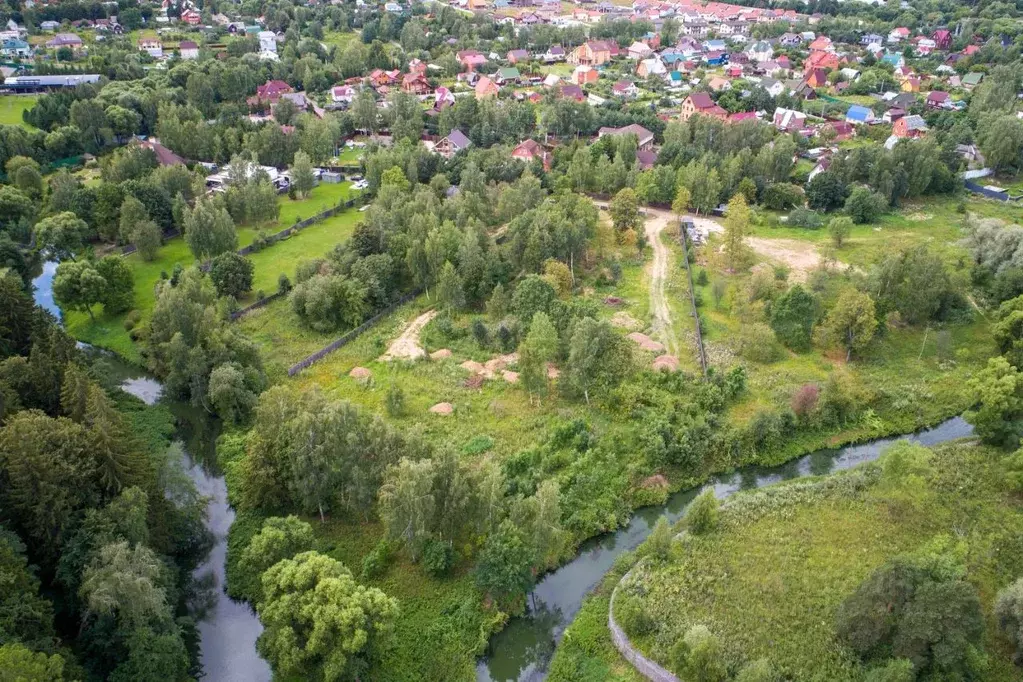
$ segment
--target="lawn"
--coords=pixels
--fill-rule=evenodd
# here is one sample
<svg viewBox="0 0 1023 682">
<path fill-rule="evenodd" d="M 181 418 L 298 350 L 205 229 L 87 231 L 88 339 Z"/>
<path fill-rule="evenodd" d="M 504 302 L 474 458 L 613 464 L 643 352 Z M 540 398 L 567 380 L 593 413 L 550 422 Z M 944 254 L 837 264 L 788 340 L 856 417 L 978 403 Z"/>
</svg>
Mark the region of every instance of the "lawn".
<svg viewBox="0 0 1023 682">
<path fill-rule="evenodd" d="M 669 561 L 643 565 L 620 589 L 615 611 L 625 595 L 636 594 L 654 622 L 654 633 L 631 639 L 648 654 L 665 663 L 667 649 L 689 626 L 704 624 L 721 639 L 725 659 L 734 669 L 746 661 L 767 657 L 790 679 L 862 680 L 863 668 L 852 652 L 836 639 L 834 623 L 838 606 L 872 571 L 897 555 L 917 552 L 944 537 L 964 544 L 967 580 L 977 587 L 988 625 L 984 641 L 990 664 L 982 679 L 995 682 L 1023 679 L 1020 669 L 1013 666 L 1005 641 L 997 635 L 991 609 L 996 591 L 1018 578 L 1023 567 L 1023 510 L 1018 497 L 1005 491 L 1000 451 L 961 443 L 936 447 L 926 476 L 918 485 L 899 480 L 882 480 L 877 464 L 819 479 L 777 486 L 733 498 L 722 512 L 720 528 L 706 535 L 691 537 Z"/>
<path fill-rule="evenodd" d="M 323 256 L 334 244 L 347 239 L 361 214 L 352 209 L 310 226 L 289 238 L 276 243 L 250 256 L 255 265 L 254 291 L 262 289 L 268 293 L 276 291 L 279 274 L 286 271 L 293 278 L 295 265 L 302 259 Z M 155 287 L 163 273 L 170 274 L 178 262 L 186 268 L 195 262 L 184 239 L 179 237 L 167 241 L 161 248 L 154 261 L 145 262 L 136 253 L 126 257 L 135 277 L 135 309 L 142 313 L 142 325 L 147 321 L 155 304 Z M 139 351 L 124 328 L 125 314 L 108 315 L 99 306 L 93 321 L 85 312 L 67 311 L 65 317 L 68 329 L 75 338 L 116 352 L 129 360 L 139 362 Z M 304 200 L 293 201 L 282 195 L 280 218 L 276 224 L 262 229 L 268 233 L 276 232 L 296 222 L 299 216 L 308 218 L 348 198 L 348 183 L 319 185 Z M 259 232 L 255 227 L 238 227 L 239 247 L 250 245 Z"/>
<path fill-rule="evenodd" d="M 22 113 L 35 105 L 38 100 L 38 96 L 34 95 L 7 95 L 0 98 L 0 124 L 5 125 L 16 125 L 30 130 L 36 129 L 22 119 Z"/>
</svg>

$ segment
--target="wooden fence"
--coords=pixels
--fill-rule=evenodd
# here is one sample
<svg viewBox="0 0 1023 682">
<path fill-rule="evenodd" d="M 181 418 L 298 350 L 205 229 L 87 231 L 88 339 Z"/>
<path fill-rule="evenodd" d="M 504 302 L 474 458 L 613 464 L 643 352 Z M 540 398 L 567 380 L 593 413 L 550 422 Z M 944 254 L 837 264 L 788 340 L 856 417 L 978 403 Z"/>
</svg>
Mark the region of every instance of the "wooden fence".
<svg viewBox="0 0 1023 682">
<path fill-rule="evenodd" d="M 392 313 L 399 307 L 411 301 L 420 294 L 417 290 L 402 297 L 367 320 L 357 328 L 351 330 L 332 343 L 288 368 L 288 377 L 293 376 L 302 370 L 310 366 L 324 357 L 350 343 L 377 324 L 384 318 Z"/>
</svg>

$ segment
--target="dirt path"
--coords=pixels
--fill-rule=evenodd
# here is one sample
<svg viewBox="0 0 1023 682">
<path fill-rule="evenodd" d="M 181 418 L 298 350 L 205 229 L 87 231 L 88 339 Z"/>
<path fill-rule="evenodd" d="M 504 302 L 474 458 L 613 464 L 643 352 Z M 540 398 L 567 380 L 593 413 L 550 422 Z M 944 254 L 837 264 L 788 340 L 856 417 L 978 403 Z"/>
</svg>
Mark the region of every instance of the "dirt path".
<svg viewBox="0 0 1023 682">
<path fill-rule="evenodd" d="M 669 354 L 678 355 L 678 339 L 671 322 L 671 313 L 665 293 L 665 287 L 668 275 L 669 259 L 669 249 L 661 239 L 663 231 L 669 226 L 671 217 L 669 212 L 645 208 L 645 231 L 647 239 L 653 249 L 654 257 L 648 267 L 650 279 L 650 306 L 652 318 L 652 327 L 654 334 L 662 340 Z"/>
<path fill-rule="evenodd" d="M 402 331 L 401 335 L 391 343 L 386 353 L 379 358 L 380 361 L 389 361 L 395 359 L 407 359 L 414 360 L 425 356 L 426 352 L 419 343 L 419 336 L 423 329 L 437 314 L 437 310 L 429 310 L 416 318 Z"/>
<path fill-rule="evenodd" d="M 790 239 L 769 239 L 753 237 L 748 237 L 747 241 L 751 248 L 758 253 L 772 260 L 778 261 L 790 268 L 790 281 L 797 282 L 804 282 L 809 272 L 818 267 L 822 263 L 822 258 L 816 247 L 811 243 Z"/>
</svg>

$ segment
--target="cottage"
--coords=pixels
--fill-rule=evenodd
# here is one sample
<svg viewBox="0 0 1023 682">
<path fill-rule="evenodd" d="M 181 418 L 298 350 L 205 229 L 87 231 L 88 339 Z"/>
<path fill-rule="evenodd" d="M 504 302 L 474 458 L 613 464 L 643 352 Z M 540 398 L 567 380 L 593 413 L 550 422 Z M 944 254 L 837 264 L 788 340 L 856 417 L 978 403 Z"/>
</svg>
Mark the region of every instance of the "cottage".
<svg viewBox="0 0 1023 682">
<path fill-rule="evenodd" d="M 931 91 L 928 95 L 925 102 L 928 108 L 937 109 L 948 108 L 951 104 L 951 99 L 948 92 L 940 91 Z"/>
<path fill-rule="evenodd" d="M 761 40 L 754 43 L 747 49 L 746 53 L 752 61 L 757 62 L 767 61 L 773 58 L 774 50 L 769 42 Z"/>
<path fill-rule="evenodd" d="M 634 60 L 639 60 L 647 58 L 652 54 L 653 50 L 645 43 L 637 41 L 630 46 L 627 51 L 627 58 Z"/>
<path fill-rule="evenodd" d="M 531 139 L 527 139 L 514 148 L 511 154 L 513 158 L 521 160 L 529 164 L 536 159 L 540 159 L 546 171 L 550 169 L 551 157 L 550 153 L 541 145 L 537 142 Z"/>
<path fill-rule="evenodd" d="M 477 81 L 475 88 L 475 96 L 477 100 L 492 98 L 498 96 L 500 88 L 497 83 L 492 80 L 491 78 L 484 76 Z"/>
<path fill-rule="evenodd" d="M 637 149 L 647 150 L 652 148 L 654 143 L 654 133 L 637 124 L 631 124 L 620 128 L 603 127 L 598 130 L 598 139 L 607 136 L 634 135 L 637 139 Z"/>
<path fill-rule="evenodd" d="M 910 30 L 905 27 L 898 27 L 889 32 L 887 38 L 887 42 L 891 44 L 896 44 L 909 38 L 910 34 Z"/>
<path fill-rule="evenodd" d="M 953 38 L 951 31 L 944 29 L 939 29 L 933 33 L 932 37 L 937 49 L 944 51 L 951 50 Z"/>
<path fill-rule="evenodd" d="M 611 60 L 611 46 L 608 41 L 587 41 L 575 49 L 568 57 L 568 62 L 575 65 L 598 66 L 605 64 Z"/>
<path fill-rule="evenodd" d="M 136 143 L 141 147 L 153 151 L 156 159 L 159 165 L 164 166 L 185 165 L 184 159 L 169 149 L 153 139 L 149 139 Z"/>
<path fill-rule="evenodd" d="M 652 76 L 666 77 L 668 70 L 664 63 L 658 57 L 652 57 L 642 60 L 637 66 L 636 74 L 641 78 L 648 78 Z"/>
<path fill-rule="evenodd" d="M 456 57 L 460 64 L 467 70 L 471 72 L 485 65 L 487 60 L 485 56 L 475 50 L 458 51 Z"/>
<path fill-rule="evenodd" d="M 566 60 L 566 53 L 563 47 L 559 45 L 553 45 L 543 54 L 543 59 L 545 63 L 552 63 Z"/>
<path fill-rule="evenodd" d="M 785 86 L 781 81 L 771 78 L 762 78 L 759 85 L 772 97 L 777 97 L 785 92 Z"/>
<path fill-rule="evenodd" d="M 201 23 L 201 13 L 193 9 L 187 9 L 181 13 L 180 18 L 183 22 L 193 26 Z"/>
<path fill-rule="evenodd" d="M 612 94 L 620 98 L 631 99 L 637 96 L 639 92 L 638 88 L 633 82 L 627 81 L 619 81 L 612 86 Z"/>
<path fill-rule="evenodd" d="M 599 72 L 595 69 L 589 66 L 583 65 L 579 65 L 573 72 L 571 78 L 571 82 L 579 86 L 596 82 L 599 78 Z"/>
<path fill-rule="evenodd" d="M 809 72 L 805 81 L 811 88 L 820 88 L 828 86 L 827 73 L 824 68 L 816 68 Z"/>
<path fill-rule="evenodd" d="M 138 50 L 141 52 L 145 52 L 155 58 L 159 58 L 163 56 L 163 51 L 162 42 L 157 38 L 148 37 L 146 38 L 142 38 L 137 41 Z"/>
<path fill-rule="evenodd" d="M 414 94 L 418 96 L 430 95 L 433 91 L 433 88 L 425 76 L 419 73 L 407 73 L 402 78 L 401 87 L 402 91 Z"/>
<path fill-rule="evenodd" d="M 719 76 L 713 76 L 707 80 L 707 86 L 714 92 L 722 92 L 731 89 L 731 82 L 726 78 Z"/>
<path fill-rule="evenodd" d="M 579 102 L 586 101 L 586 96 L 579 85 L 573 84 L 560 86 L 560 94 L 562 97 L 574 99 Z"/>
<path fill-rule="evenodd" d="M 54 48 L 58 49 L 62 47 L 69 47 L 75 52 L 83 47 L 83 41 L 78 35 L 71 33 L 57 33 L 54 38 L 46 42 L 47 48 Z"/>
<path fill-rule="evenodd" d="M 799 111 L 779 107 L 774 111 L 773 124 L 779 131 L 787 132 L 803 130 L 806 126 L 806 114 Z"/>
<path fill-rule="evenodd" d="M 872 110 L 867 107 L 859 105 L 852 105 L 846 113 L 846 121 L 851 124 L 855 125 L 870 124 L 875 120 L 875 116 Z"/>
<path fill-rule="evenodd" d="M 727 119 L 727 112 L 721 107 L 717 105 L 707 93 L 700 92 L 698 93 L 693 93 L 686 97 L 681 106 L 680 116 L 680 120 L 685 121 L 689 120 L 693 115 L 701 115 L 708 116 L 722 120 Z"/>
<path fill-rule="evenodd" d="M 468 137 L 458 129 L 453 129 L 448 135 L 437 142 L 433 149 L 434 152 L 446 158 L 450 158 L 459 152 L 464 150 L 471 146 L 472 144 Z"/>
<path fill-rule="evenodd" d="M 528 61 L 530 58 L 530 54 L 528 50 L 522 49 L 515 49 L 507 52 L 506 59 L 510 64 L 515 64 Z"/>
<path fill-rule="evenodd" d="M 346 85 L 332 87 L 331 93 L 332 101 L 336 103 L 346 103 L 350 104 L 357 97 L 357 92 L 353 86 Z"/>
<path fill-rule="evenodd" d="M 199 49 L 197 43 L 190 41 L 181 41 L 179 44 L 179 55 L 182 60 L 191 60 L 198 59 L 199 55 Z"/>
<path fill-rule="evenodd" d="M 500 85 L 518 82 L 521 76 L 519 70 L 514 67 L 499 68 L 494 77 L 495 81 Z"/>
<path fill-rule="evenodd" d="M 980 84 L 983 79 L 984 74 L 979 72 L 971 72 L 963 76 L 961 81 L 962 87 L 968 90 L 972 90 L 975 87 Z"/>
<path fill-rule="evenodd" d="M 0 48 L 0 54 L 6 57 L 29 57 L 34 53 L 29 43 L 19 39 L 15 38 L 13 39 L 5 39 Z"/>
<path fill-rule="evenodd" d="M 912 139 L 924 136 L 928 130 L 926 123 L 922 117 L 918 115 L 907 115 L 897 120 L 893 127 L 893 135 L 899 138 L 908 138 Z"/>
<path fill-rule="evenodd" d="M 636 152 L 636 161 L 641 171 L 651 169 L 656 163 L 659 154 L 654 150 L 650 149 L 641 149 Z"/>
</svg>

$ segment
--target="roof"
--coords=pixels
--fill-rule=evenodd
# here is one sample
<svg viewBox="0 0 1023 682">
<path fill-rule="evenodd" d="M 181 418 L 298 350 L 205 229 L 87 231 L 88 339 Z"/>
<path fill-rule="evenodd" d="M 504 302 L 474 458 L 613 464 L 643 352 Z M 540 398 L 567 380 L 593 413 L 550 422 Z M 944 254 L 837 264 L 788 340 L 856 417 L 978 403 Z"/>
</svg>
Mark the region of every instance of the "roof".
<svg viewBox="0 0 1023 682">
<path fill-rule="evenodd" d="M 853 105 L 846 111 L 846 118 L 859 121 L 866 121 L 872 116 L 872 111 L 866 107 L 858 105 Z"/>
<path fill-rule="evenodd" d="M 610 127 L 603 127 L 598 130 L 598 137 L 606 135 L 626 135 L 631 134 L 636 136 L 641 143 L 645 140 L 652 140 L 655 134 L 638 124 L 631 124 L 626 126 L 618 128 Z"/>
<path fill-rule="evenodd" d="M 976 72 L 971 72 L 962 77 L 962 83 L 965 85 L 976 85 L 980 83 L 983 78 L 984 73 Z"/>
<path fill-rule="evenodd" d="M 700 109 L 705 109 L 714 107 L 716 105 L 708 93 L 698 92 L 688 96 L 695 108 Z"/>
<path fill-rule="evenodd" d="M 468 147 L 472 144 L 468 137 L 459 130 L 454 128 L 447 136 L 448 141 L 455 147 L 460 150 Z"/>
<path fill-rule="evenodd" d="M 161 166 L 180 165 L 184 165 L 184 159 L 176 154 L 172 151 L 158 142 L 150 140 L 139 143 L 141 147 L 152 150 L 156 157 L 157 161 Z"/>
<path fill-rule="evenodd" d="M 924 131 L 928 130 L 926 123 L 920 115 L 909 115 L 902 118 L 901 120 L 908 131 Z"/>
<path fill-rule="evenodd" d="M 192 41 L 181 41 L 179 44 L 179 48 L 182 50 L 189 49 L 197 49 L 198 45 Z"/>
</svg>

